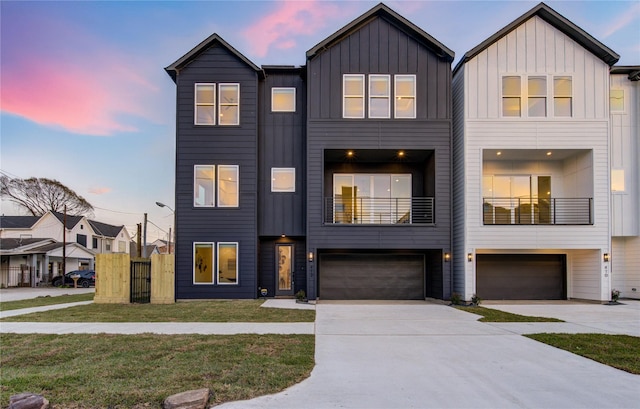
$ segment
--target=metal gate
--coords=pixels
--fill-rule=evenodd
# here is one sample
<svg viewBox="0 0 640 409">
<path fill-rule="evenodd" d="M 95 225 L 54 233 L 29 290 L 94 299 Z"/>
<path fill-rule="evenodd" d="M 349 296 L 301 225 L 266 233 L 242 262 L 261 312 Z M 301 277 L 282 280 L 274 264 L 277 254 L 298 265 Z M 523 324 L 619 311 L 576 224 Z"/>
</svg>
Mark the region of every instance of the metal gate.
<svg viewBox="0 0 640 409">
<path fill-rule="evenodd" d="M 150 303 L 151 287 L 151 261 L 147 260 L 138 260 L 136 261 L 131 261 L 130 274 L 131 272 L 130 297 L 130 303 Z"/>
</svg>

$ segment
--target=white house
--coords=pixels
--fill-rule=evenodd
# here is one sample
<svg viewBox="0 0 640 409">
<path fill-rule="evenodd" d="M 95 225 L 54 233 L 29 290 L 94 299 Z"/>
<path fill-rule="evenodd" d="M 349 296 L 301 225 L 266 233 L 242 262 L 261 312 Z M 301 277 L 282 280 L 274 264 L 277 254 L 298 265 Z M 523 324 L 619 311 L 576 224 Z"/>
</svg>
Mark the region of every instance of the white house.
<svg viewBox="0 0 640 409">
<path fill-rule="evenodd" d="M 619 291 L 621 297 L 640 298 L 640 130 L 640 66 L 614 66 L 610 74 L 610 115 L 611 137 L 610 157 L 611 171 L 611 210 L 612 218 L 611 263 L 612 287 Z"/>
<path fill-rule="evenodd" d="M 609 70 L 620 59 L 617 54 L 544 3 L 541 3 L 465 54 L 454 70 L 452 91 L 454 96 L 453 135 L 454 189 L 453 197 L 454 243 L 453 257 L 454 290 L 467 300 L 475 294 L 484 299 L 568 299 L 610 300 L 611 288 L 611 228 L 610 217 Z"/>
</svg>

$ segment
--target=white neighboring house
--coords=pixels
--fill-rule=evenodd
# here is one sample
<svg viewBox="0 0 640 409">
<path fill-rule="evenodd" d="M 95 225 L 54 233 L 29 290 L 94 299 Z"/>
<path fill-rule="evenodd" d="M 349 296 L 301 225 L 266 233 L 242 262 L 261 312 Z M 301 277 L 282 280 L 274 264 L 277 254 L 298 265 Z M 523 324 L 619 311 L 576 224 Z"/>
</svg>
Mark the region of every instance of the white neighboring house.
<svg viewBox="0 0 640 409">
<path fill-rule="evenodd" d="M 610 73 L 610 110 L 611 132 L 611 208 L 612 218 L 611 263 L 612 287 L 620 292 L 620 297 L 633 298 L 640 298 L 640 146 L 640 66 L 614 66 Z"/>
<path fill-rule="evenodd" d="M 609 70 L 620 59 L 617 54 L 544 3 L 541 3 L 465 54 L 454 70 L 453 79 L 454 114 L 453 137 L 454 187 L 453 199 L 454 271 L 454 290 L 468 301 L 475 294 L 484 299 L 583 299 L 609 301 L 612 289 L 609 256 L 611 252 L 609 141 Z"/>
</svg>

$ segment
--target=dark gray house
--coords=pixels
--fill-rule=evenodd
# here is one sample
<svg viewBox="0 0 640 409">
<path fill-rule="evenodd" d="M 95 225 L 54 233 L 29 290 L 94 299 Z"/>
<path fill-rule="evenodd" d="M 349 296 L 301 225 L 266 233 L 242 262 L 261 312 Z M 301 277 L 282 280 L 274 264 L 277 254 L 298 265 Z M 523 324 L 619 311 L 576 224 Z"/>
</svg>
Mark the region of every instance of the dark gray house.
<svg viewBox="0 0 640 409">
<path fill-rule="evenodd" d="M 291 295 L 303 289 L 311 299 L 401 299 L 448 298 L 451 293 L 451 159 L 451 63 L 455 55 L 447 47 L 381 3 L 308 51 L 306 67 L 256 66 L 215 33 L 166 69 L 177 85 L 176 186 L 176 299 L 255 298 L 265 289 L 268 296 Z"/>
</svg>

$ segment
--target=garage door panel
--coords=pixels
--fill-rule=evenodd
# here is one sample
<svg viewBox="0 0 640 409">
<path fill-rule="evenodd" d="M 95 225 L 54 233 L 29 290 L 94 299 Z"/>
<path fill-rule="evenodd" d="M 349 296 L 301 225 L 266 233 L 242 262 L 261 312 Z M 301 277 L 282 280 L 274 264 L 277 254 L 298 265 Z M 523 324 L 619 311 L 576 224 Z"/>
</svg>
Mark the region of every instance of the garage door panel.
<svg viewBox="0 0 640 409">
<path fill-rule="evenodd" d="M 542 299 L 566 299 L 566 286 L 565 259 L 564 255 L 550 254 L 500 254 L 478 254 L 477 259 L 477 277 L 476 292 L 479 297 L 488 300 L 510 300 L 525 299 L 529 300 Z"/>
<path fill-rule="evenodd" d="M 319 287 L 319 298 L 324 299 L 384 299 L 391 300 L 424 299 L 424 261 L 423 256 L 415 255 L 394 255 L 364 254 L 352 255 L 348 254 L 332 255 L 328 254 L 320 256 Z"/>
</svg>

